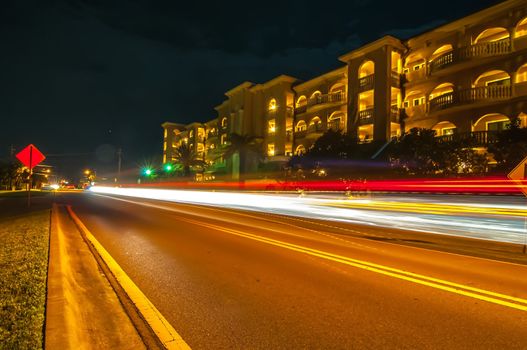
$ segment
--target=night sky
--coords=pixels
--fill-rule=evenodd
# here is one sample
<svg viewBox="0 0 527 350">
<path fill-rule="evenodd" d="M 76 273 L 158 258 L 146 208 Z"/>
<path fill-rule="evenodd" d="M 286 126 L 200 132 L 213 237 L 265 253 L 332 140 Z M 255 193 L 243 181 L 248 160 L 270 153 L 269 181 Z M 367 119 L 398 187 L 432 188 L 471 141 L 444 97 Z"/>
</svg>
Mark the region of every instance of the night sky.
<svg viewBox="0 0 527 350">
<path fill-rule="evenodd" d="M 215 117 L 214 107 L 224 100 L 224 92 L 244 81 L 263 82 L 283 73 L 305 80 L 340 66 L 338 56 L 389 33 L 403 39 L 499 2 L 494 0 L 464 0 L 451 7 L 452 1 L 433 6 L 422 0 L 388 1 L 361 0 L 333 1 L 253 1 L 237 2 L 109 0 L 78 1 L 4 0 L 0 6 L 0 122 L 0 159 L 8 159 L 11 144 L 18 150 L 29 143 L 33 143 L 49 156 L 47 162 L 66 175 L 74 177 L 85 167 L 97 168 L 100 173 L 113 171 L 116 167 L 115 149 L 121 147 L 123 151 L 123 167 L 132 169 L 149 160 L 162 157 L 162 131 L 160 124 L 165 121 L 179 122 L 206 121 Z"/>
</svg>

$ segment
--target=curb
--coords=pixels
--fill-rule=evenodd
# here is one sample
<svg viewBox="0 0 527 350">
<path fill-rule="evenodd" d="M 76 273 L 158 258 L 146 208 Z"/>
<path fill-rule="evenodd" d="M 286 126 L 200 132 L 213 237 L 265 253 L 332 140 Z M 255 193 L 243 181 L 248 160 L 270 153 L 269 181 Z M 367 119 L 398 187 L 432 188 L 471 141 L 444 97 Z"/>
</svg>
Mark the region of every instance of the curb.
<svg viewBox="0 0 527 350">
<path fill-rule="evenodd" d="M 87 240 L 94 248 L 119 285 L 135 307 L 137 311 L 153 332 L 165 349 L 170 350 L 189 350 L 191 348 L 143 293 L 139 288 L 128 276 L 113 258 L 91 233 L 78 217 L 69 205 L 66 207 L 70 216 L 81 232 Z"/>
</svg>

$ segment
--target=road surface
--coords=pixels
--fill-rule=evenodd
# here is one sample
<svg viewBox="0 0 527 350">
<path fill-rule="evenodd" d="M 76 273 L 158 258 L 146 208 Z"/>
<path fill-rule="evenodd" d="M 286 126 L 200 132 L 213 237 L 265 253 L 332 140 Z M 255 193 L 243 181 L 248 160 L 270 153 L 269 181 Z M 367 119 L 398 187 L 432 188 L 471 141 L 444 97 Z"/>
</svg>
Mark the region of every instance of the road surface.
<svg viewBox="0 0 527 350">
<path fill-rule="evenodd" d="M 408 349 L 525 349 L 527 342 L 527 265 L 453 253 L 458 252 L 489 257 L 494 253 L 505 260 L 525 262 L 517 246 L 415 232 L 410 233 L 394 228 L 284 216 L 279 214 L 176 203 L 129 197 L 110 197 L 90 193 L 57 195 L 56 202 L 70 204 L 83 222 L 193 349 L 277 349 L 281 348 L 372 349 L 389 348 Z M 443 219 L 448 221 L 450 213 L 442 213 Z"/>
</svg>

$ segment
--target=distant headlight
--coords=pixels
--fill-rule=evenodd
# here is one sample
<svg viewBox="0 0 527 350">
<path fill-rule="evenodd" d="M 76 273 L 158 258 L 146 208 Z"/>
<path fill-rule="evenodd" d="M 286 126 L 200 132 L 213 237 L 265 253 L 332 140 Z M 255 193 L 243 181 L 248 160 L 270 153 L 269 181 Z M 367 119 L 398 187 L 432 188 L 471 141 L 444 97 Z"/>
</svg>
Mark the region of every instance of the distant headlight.
<svg viewBox="0 0 527 350">
<path fill-rule="evenodd" d="M 54 185 L 49 186 L 55 190 L 59 189 L 61 187 L 57 184 L 52 184 Z"/>
</svg>

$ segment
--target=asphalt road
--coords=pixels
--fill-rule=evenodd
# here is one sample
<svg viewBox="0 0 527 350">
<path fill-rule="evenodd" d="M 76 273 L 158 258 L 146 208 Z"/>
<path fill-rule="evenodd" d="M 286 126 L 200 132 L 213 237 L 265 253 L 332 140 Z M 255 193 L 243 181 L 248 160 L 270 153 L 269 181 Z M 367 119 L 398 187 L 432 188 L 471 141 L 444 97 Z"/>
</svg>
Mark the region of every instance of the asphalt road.
<svg viewBox="0 0 527 350">
<path fill-rule="evenodd" d="M 491 257 L 494 252 L 499 258 L 526 262 L 515 247 L 500 243 L 486 242 L 339 222 L 330 222 L 263 213 L 131 198 L 111 198 L 89 193 L 57 195 L 57 202 L 70 204 L 83 222 L 193 349 L 305 349 L 525 349 L 527 342 L 527 266 L 467 255 Z"/>
</svg>

